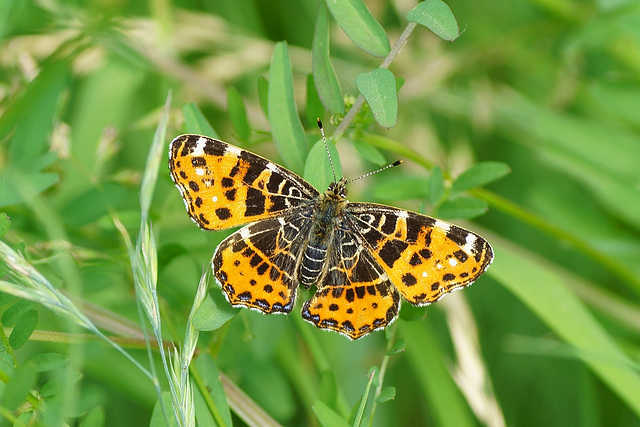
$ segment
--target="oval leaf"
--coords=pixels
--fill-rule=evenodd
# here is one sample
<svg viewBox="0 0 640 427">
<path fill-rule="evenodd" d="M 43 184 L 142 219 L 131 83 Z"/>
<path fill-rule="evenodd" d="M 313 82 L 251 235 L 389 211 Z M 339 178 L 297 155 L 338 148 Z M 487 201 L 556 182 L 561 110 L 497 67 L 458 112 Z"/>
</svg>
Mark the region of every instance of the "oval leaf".
<svg viewBox="0 0 640 427">
<path fill-rule="evenodd" d="M 481 199 L 466 197 L 459 197 L 445 201 L 439 206 L 438 213 L 439 216 L 446 219 L 468 219 L 476 217 L 485 213 L 488 207 L 487 202 Z"/>
<path fill-rule="evenodd" d="M 20 405 L 21 405 L 34 384 L 36 380 L 36 373 L 31 364 L 23 364 L 14 371 L 12 376 L 4 386 L 4 390 L 6 390 L 2 399 L 2 404 L 6 410 L 12 411 Z"/>
<path fill-rule="evenodd" d="M 287 45 L 284 41 L 275 45 L 270 68 L 268 98 L 269 121 L 271 126 L 271 133 L 279 153 L 286 165 L 292 170 L 299 173 L 303 170 L 307 154 L 307 146 L 305 133 L 296 110 L 291 64 Z"/>
<path fill-rule="evenodd" d="M 497 180 L 510 173 L 510 168 L 506 163 L 489 161 L 475 164 L 460 174 L 453 183 L 451 189 L 452 193 L 457 193 L 472 188 L 484 185 Z"/>
<path fill-rule="evenodd" d="M 341 164 L 338 152 L 334 144 L 328 141 L 328 145 L 329 153 L 335 169 L 335 179 L 329 158 L 322 138 L 314 144 L 308 155 L 304 171 L 304 178 L 317 189 L 322 192 L 327 188 L 329 184 L 333 182 L 337 179 L 342 176 Z"/>
<path fill-rule="evenodd" d="M 374 146 L 370 144 L 356 140 L 352 140 L 353 145 L 361 156 L 368 161 L 375 164 L 379 166 L 383 166 L 387 163 L 386 159 L 382 153 Z"/>
<path fill-rule="evenodd" d="M 8 326 L 10 327 L 15 325 L 25 313 L 35 308 L 37 304 L 34 302 L 26 300 L 20 300 L 7 309 L 2 315 L 1 319 L 3 326 Z"/>
<path fill-rule="evenodd" d="M 360 92 L 367 101 L 377 122 L 382 126 L 388 128 L 394 126 L 397 120 L 398 108 L 396 81 L 392 72 L 383 68 L 378 68 L 368 73 L 364 73 L 357 76 L 355 82 Z"/>
<path fill-rule="evenodd" d="M 330 58 L 330 47 L 326 8 L 324 1 L 319 1 L 312 48 L 312 73 L 316 89 L 324 108 L 332 113 L 345 114 L 345 109 L 341 88 Z"/>
<path fill-rule="evenodd" d="M 238 137 L 242 141 L 248 141 L 250 130 L 245 107 L 241 96 L 237 89 L 231 86 L 227 91 L 227 96 L 229 116 L 231 120 L 234 129 Z"/>
<path fill-rule="evenodd" d="M 208 296 L 202 302 L 193 317 L 193 325 L 197 330 L 206 331 L 210 331 L 218 329 L 228 321 L 237 315 L 240 310 L 231 306 L 227 302 L 219 289 L 211 289 Z"/>
<path fill-rule="evenodd" d="M 390 44 L 387 36 L 382 27 L 376 20 L 366 6 L 363 0 L 325 0 L 335 20 L 348 37 L 362 50 L 374 56 L 383 57 L 389 53 L 390 49 Z"/>
<path fill-rule="evenodd" d="M 38 314 L 36 310 L 32 310 L 27 312 L 19 319 L 9 337 L 9 343 L 14 350 L 22 347 L 26 343 L 36 327 L 38 319 Z"/>
<path fill-rule="evenodd" d="M 67 363 L 68 359 L 65 355 L 58 353 L 39 353 L 41 354 L 36 354 L 28 358 L 27 360 L 34 365 L 37 372 L 43 372 L 53 370 L 63 366 Z"/>
<path fill-rule="evenodd" d="M 395 399 L 396 391 L 395 387 L 391 386 L 386 386 L 388 387 L 383 388 L 380 393 L 376 400 L 377 403 L 382 403 Z"/>
<path fill-rule="evenodd" d="M 459 35 L 459 28 L 455 17 L 447 4 L 440 0 L 427 0 L 420 3 L 407 14 L 407 21 L 411 22 L 415 22 L 428 28 L 436 35 L 444 40 L 451 41 L 455 40 Z"/>
</svg>

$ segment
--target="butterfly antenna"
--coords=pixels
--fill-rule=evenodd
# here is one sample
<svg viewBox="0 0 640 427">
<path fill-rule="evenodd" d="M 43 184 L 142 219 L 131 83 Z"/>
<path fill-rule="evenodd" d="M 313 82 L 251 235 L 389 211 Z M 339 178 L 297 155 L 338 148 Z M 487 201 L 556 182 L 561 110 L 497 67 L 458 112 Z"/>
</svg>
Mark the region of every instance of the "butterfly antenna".
<svg viewBox="0 0 640 427">
<path fill-rule="evenodd" d="M 398 160 L 393 163 L 385 166 L 377 170 L 367 173 L 363 175 L 350 180 L 346 183 L 350 183 L 352 182 L 369 176 L 385 170 L 399 165 L 403 163 L 403 161 L 402 160 Z"/>
<path fill-rule="evenodd" d="M 324 143 L 326 150 L 330 163 L 333 175 L 334 181 L 335 182 L 337 182 L 337 180 L 334 167 L 332 160 L 332 158 L 328 147 L 328 143 L 325 136 L 322 123 L 320 119 L 318 117 L 317 119 L 317 123 L 321 133 Z"/>
</svg>

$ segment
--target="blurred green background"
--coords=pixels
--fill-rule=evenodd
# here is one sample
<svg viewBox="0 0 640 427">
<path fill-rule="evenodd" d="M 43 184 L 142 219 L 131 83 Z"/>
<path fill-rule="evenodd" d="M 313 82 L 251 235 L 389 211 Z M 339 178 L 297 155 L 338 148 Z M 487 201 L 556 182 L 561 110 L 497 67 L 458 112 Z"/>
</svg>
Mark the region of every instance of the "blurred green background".
<svg viewBox="0 0 640 427">
<path fill-rule="evenodd" d="M 365 117 L 338 142 L 344 176 L 355 177 L 374 169 L 380 153 L 387 163 L 403 158 L 405 165 L 352 184 L 349 200 L 381 202 L 439 215 L 428 196 L 431 164 L 445 170 L 446 183 L 476 162 L 497 161 L 508 164 L 512 173 L 483 189 L 473 188 L 466 195 L 487 201 L 488 212 L 467 223 L 455 215 L 444 218 L 479 232 L 495 247 L 496 261 L 474 286 L 450 296 L 425 311 L 403 306 L 399 320 L 388 330 L 354 342 L 301 321 L 298 308 L 289 316 L 263 316 L 245 309 L 219 330 L 201 333 L 197 357 L 214 359 L 217 368 L 275 421 L 287 425 L 325 425 L 317 401 L 347 418 L 364 392 L 370 367 L 383 366 L 383 388 L 396 397 L 376 404 L 372 425 L 632 426 L 640 424 L 640 54 L 640 2 L 631 0 L 448 2 L 463 32 L 457 40 L 447 43 L 420 26 L 389 68 L 404 81 L 399 94 L 398 125 L 386 130 Z M 144 351 L 130 265 L 123 240 L 112 219 L 115 214 L 134 237 L 140 222 L 139 188 L 151 142 L 169 91 L 172 98 L 166 142 L 186 131 L 183 106 L 193 102 L 223 140 L 246 147 L 281 164 L 259 96 L 260 81 L 267 76 L 275 42 L 288 42 L 299 111 L 310 142 L 319 138 L 308 104 L 307 86 L 317 3 L 280 0 L 163 0 L 37 1 L 1 0 L 0 9 L 0 203 L 12 222 L 4 240 L 27 258 L 48 280 L 65 291 L 106 334 L 128 338 L 122 345 L 145 365 L 149 363 Z M 3 295 L 2 311 L 37 311 L 37 325 L 29 341 L 12 350 L 19 365 L 41 353 L 64 353 L 77 375 L 66 390 L 77 404 L 61 416 L 71 425 L 148 425 L 157 397 L 150 381 L 114 350 L 40 306 Z M 150 215 L 158 249 L 158 289 L 165 339 L 180 342 L 199 278 L 224 232 L 203 233 L 189 219 L 168 172 L 164 155 Z M 355 76 L 376 68 L 382 61 L 359 50 L 330 18 L 332 60 L 345 95 L 357 96 Z M 405 17 L 416 1 L 366 1 L 393 44 L 407 25 Z M 7 403 L 17 374 L 4 337 L 0 417 L 6 426 L 22 411 Z M 230 87 L 241 95 L 252 132 L 241 137 L 230 121 L 227 104 Z M 43 398 L 51 412 L 63 397 L 44 387 L 57 377 L 54 371 L 40 374 L 26 388 Z M 243 402 L 226 388 L 235 424 L 242 425 Z M 386 356 L 387 338 L 402 351 Z M 324 117 L 328 135 L 335 129 L 327 113 Z M 370 398 L 365 416 L 366 424 L 374 406 Z M 13 326 L 7 314 L 2 316 L 4 328 Z M 56 262 L 71 254 L 72 265 Z"/>
</svg>

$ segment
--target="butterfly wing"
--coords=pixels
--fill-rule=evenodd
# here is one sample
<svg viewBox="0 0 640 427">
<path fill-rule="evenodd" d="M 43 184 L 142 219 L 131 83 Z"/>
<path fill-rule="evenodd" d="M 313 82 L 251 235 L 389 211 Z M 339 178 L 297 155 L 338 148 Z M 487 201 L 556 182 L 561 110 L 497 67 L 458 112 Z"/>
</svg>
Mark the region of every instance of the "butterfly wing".
<svg viewBox="0 0 640 427">
<path fill-rule="evenodd" d="M 308 235 L 312 222 L 300 213 L 298 209 L 282 217 L 263 220 L 246 226 L 222 241 L 216 250 L 212 261 L 214 274 L 229 303 L 234 306 L 243 306 L 267 313 L 288 313 L 292 310 L 295 300 L 295 293 L 298 286 L 297 269 L 302 248 L 306 241 L 302 236 Z"/>
<path fill-rule="evenodd" d="M 399 296 L 398 292 L 383 269 L 368 250 L 357 241 L 353 233 L 342 230 L 336 230 L 330 246 L 331 251 L 328 255 L 327 270 L 317 287 L 317 291 L 312 298 L 304 303 L 302 310 L 302 317 L 320 328 L 333 330 L 355 340 L 371 332 L 383 328 L 395 320 L 399 310 Z"/>
<path fill-rule="evenodd" d="M 420 214 L 387 206 L 367 203 L 350 203 L 346 208 L 348 220 L 355 229 L 363 243 L 368 246 L 374 258 L 384 269 L 389 278 L 405 299 L 414 305 L 420 306 L 432 303 L 448 293 L 471 284 L 486 270 L 493 258 L 493 251 L 488 242 L 478 235 L 460 227 Z"/>
<path fill-rule="evenodd" d="M 181 135 L 171 142 L 169 154 L 169 167 L 172 178 L 181 193 L 190 216 L 203 229 L 220 230 L 279 215 L 284 211 L 305 203 L 319 194 L 316 189 L 297 175 L 259 156 L 219 140 L 197 135 Z"/>
</svg>

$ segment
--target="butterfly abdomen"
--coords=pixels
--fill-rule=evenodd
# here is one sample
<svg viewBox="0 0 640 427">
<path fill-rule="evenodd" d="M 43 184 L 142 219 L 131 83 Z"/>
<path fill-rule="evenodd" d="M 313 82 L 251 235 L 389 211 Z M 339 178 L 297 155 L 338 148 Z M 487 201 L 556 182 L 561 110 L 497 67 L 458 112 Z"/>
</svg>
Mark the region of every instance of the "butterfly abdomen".
<svg viewBox="0 0 640 427">
<path fill-rule="evenodd" d="M 322 242 L 314 242 L 312 241 L 306 249 L 303 256 L 300 267 L 299 276 L 300 283 L 304 288 L 308 288 L 317 282 L 323 271 L 327 252 L 327 245 Z"/>
</svg>

